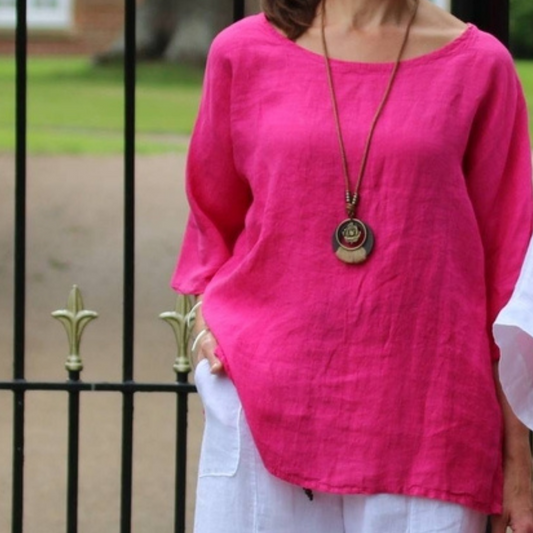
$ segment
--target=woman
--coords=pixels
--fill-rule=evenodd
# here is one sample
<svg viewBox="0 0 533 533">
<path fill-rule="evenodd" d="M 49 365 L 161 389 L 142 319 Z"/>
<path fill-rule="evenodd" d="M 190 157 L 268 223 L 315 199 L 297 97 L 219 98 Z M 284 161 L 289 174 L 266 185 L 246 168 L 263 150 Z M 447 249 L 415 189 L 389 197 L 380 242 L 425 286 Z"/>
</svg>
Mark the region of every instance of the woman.
<svg viewBox="0 0 533 533">
<path fill-rule="evenodd" d="M 195 379 L 205 406 L 206 420 L 197 496 L 196 533 L 271 533 L 483 532 L 488 514 L 493 516 L 493 532 L 502 533 L 509 524 L 516 533 L 533 533 L 531 466 L 526 430 L 507 407 L 495 370 L 499 355 L 489 327 L 510 296 L 524 256 L 532 226 L 531 157 L 524 100 L 509 54 L 495 39 L 423 0 L 264 0 L 264 13 L 245 19 L 222 32 L 211 46 L 202 102 L 189 153 L 187 187 L 191 213 L 172 286 L 179 292 L 198 295 L 195 349 L 199 360 Z"/>
</svg>

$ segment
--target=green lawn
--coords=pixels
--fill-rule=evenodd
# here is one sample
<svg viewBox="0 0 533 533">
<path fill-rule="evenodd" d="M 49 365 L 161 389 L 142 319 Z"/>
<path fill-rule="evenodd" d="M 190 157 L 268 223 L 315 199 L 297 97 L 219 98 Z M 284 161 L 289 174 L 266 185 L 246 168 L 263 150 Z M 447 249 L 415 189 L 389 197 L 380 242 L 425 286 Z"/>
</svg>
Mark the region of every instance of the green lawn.
<svg viewBox="0 0 533 533">
<path fill-rule="evenodd" d="M 30 58 L 28 65 L 28 144 L 30 153 L 92 153 L 96 154 L 119 153 L 123 150 L 123 136 L 124 96 L 122 67 L 116 65 L 95 67 L 85 58 Z M 144 64 L 138 68 L 137 99 L 137 153 L 156 153 L 183 149 L 184 145 L 179 136 L 189 134 L 197 111 L 203 74 L 202 70 L 162 64 Z M 14 78 L 15 66 L 12 58 L 0 58 L 0 151 L 12 150 L 14 146 Z"/>
<path fill-rule="evenodd" d="M 530 134 L 533 140 L 533 61 L 520 60 L 516 62 L 517 69 L 523 86 L 527 102 L 530 120 Z"/>
<path fill-rule="evenodd" d="M 28 144 L 30 153 L 84 153 L 99 154 L 120 153 L 123 148 L 123 112 L 124 102 L 123 75 L 121 66 L 93 66 L 87 58 L 30 58 L 28 66 Z M 197 110 L 201 87 L 202 70 L 180 66 L 157 64 L 142 64 L 138 70 L 137 97 L 137 153 L 144 154 L 183 150 L 185 145 L 182 136 L 190 133 Z M 15 142 L 14 79 L 15 71 L 14 60 L 10 57 L 0 57 L 0 151 L 13 151 Z M 518 61 L 517 66 L 525 91 L 531 118 L 531 132 L 533 136 L 533 61 Z"/>
</svg>

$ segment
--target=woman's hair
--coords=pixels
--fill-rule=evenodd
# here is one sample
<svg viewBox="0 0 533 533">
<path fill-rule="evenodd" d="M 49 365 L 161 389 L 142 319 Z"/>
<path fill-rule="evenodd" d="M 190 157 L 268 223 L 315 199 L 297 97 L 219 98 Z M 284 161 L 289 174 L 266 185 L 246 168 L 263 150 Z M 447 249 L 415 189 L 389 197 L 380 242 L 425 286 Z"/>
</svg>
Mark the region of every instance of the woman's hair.
<svg viewBox="0 0 533 533">
<path fill-rule="evenodd" d="M 322 0 L 261 0 L 261 6 L 268 20 L 284 32 L 290 40 L 294 40 L 301 36 L 311 25 L 315 17 L 317 9 Z"/>
</svg>

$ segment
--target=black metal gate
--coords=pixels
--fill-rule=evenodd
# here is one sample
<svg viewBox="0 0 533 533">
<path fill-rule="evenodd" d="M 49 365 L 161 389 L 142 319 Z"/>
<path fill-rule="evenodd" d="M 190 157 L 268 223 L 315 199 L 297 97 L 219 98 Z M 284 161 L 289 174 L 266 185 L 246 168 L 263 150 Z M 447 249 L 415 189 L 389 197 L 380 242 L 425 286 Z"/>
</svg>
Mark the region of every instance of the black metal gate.
<svg viewBox="0 0 533 533">
<path fill-rule="evenodd" d="M 15 185 L 15 247 L 13 380 L 0 382 L 0 390 L 11 390 L 13 394 L 12 524 L 12 533 L 22 533 L 24 528 L 25 399 L 27 391 L 65 391 L 68 396 L 68 447 L 66 525 L 68 533 L 78 532 L 78 493 L 80 406 L 80 393 L 86 391 L 99 391 L 116 392 L 122 394 L 122 428 L 120 533 L 130 533 L 132 528 L 132 497 L 134 402 L 134 394 L 152 392 L 175 394 L 177 403 L 176 416 L 175 508 L 174 533 L 185 533 L 185 523 L 188 395 L 197 391 L 188 381 L 188 372 L 176 367 L 177 381 L 169 384 L 135 382 L 134 375 L 135 222 L 135 135 L 136 51 L 136 0 L 125 0 L 125 25 L 124 94 L 125 98 L 124 119 L 124 208 L 122 378 L 122 382 L 85 382 L 80 379 L 80 364 L 75 360 L 67 362 L 68 378 L 65 382 L 47 382 L 27 381 L 25 372 L 26 272 L 26 174 L 27 152 L 26 148 L 27 102 L 27 8 L 25 0 L 17 0 L 16 53 L 16 122 Z M 244 0 L 234 0 L 234 20 L 244 17 Z M 74 312 L 79 311 L 80 297 L 75 288 L 69 297 Z M 88 319 L 80 316 L 73 318 L 76 330 L 70 333 L 75 336 L 83 325 L 79 322 Z"/>
<path fill-rule="evenodd" d="M 17 0 L 16 55 L 16 90 L 15 237 L 14 319 L 13 380 L 0 382 L 0 390 L 13 391 L 12 529 L 12 533 L 24 533 L 24 520 L 25 399 L 27 391 L 64 391 L 69 397 L 67 513 L 67 532 L 74 533 L 78 532 L 78 482 L 80 414 L 80 393 L 88 391 L 116 392 L 122 394 L 122 439 L 120 533 L 130 533 L 132 528 L 132 494 L 134 403 L 135 394 L 150 392 L 170 393 L 176 396 L 177 407 L 176 416 L 177 438 L 176 444 L 175 503 L 174 532 L 185 533 L 185 522 L 188 395 L 195 392 L 195 387 L 188 382 L 188 373 L 177 368 L 177 381 L 169 384 L 136 382 L 134 378 L 135 222 L 135 110 L 136 60 L 135 46 L 136 0 L 125 0 L 125 32 L 126 50 L 124 64 L 125 71 L 124 186 L 124 237 L 122 382 L 85 382 L 80 379 L 80 369 L 75 360 L 68 367 L 68 379 L 64 382 L 46 382 L 28 381 L 25 374 L 26 258 L 26 192 L 27 56 L 27 16 L 25 0 Z M 453 0 L 453 9 L 457 14 L 496 34 L 503 42 L 507 43 L 508 31 L 508 0 Z M 234 0 L 234 20 L 244 17 L 244 0 Z M 79 303 L 75 290 L 71 296 L 74 307 Z"/>
</svg>

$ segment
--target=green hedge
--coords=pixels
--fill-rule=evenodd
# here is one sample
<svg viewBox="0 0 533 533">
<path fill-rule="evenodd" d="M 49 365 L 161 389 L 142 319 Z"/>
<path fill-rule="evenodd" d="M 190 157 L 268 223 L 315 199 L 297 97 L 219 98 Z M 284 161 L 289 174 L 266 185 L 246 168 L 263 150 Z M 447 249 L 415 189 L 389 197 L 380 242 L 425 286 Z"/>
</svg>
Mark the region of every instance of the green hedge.
<svg viewBox="0 0 533 533">
<path fill-rule="evenodd" d="M 511 49 L 515 57 L 524 58 L 533 58 L 533 0 L 510 0 L 510 33 Z"/>
</svg>

